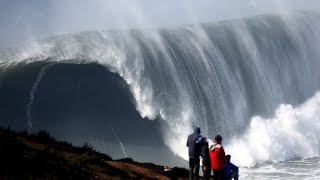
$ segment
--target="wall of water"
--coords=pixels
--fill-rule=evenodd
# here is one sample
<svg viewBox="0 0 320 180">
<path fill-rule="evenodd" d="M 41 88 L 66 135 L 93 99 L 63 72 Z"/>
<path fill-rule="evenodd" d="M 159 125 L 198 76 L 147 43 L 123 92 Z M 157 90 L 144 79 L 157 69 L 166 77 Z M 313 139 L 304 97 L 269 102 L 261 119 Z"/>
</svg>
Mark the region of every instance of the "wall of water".
<svg viewBox="0 0 320 180">
<path fill-rule="evenodd" d="M 300 12 L 295 14 L 283 15 L 266 15 L 243 19 L 178 27 L 170 29 L 85 32 L 63 35 L 28 44 L 24 47 L 16 50 L 5 51 L 0 54 L 1 67 L 5 68 L 21 61 L 26 62 L 43 61 L 49 57 L 51 61 L 69 63 L 90 63 L 95 62 L 105 66 L 122 77 L 129 86 L 137 110 L 143 118 L 164 120 L 168 125 L 163 131 L 165 142 L 174 153 L 186 157 L 185 141 L 187 136 L 195 126 L 201 127 L 203 135 L 211 138 L 218 132 L 225 137 L 227 144 L 231 142 L 232 137 L 244 133 L 251 121 L 251 117 L 257 115 L 268 118 L 274 114 L 276 108 L 283 103 L 295 105 L 302 103 L 319 89 L 320 85 L 319 56 L 320 31 L 319 12 Z"/>
</svg>

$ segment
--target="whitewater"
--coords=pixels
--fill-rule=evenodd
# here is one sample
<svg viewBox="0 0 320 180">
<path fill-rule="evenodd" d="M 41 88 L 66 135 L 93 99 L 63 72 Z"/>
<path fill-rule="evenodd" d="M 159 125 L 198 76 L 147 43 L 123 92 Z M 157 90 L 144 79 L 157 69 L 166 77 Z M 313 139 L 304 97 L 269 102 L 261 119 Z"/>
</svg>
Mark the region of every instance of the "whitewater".
<svg viewBox="0 0 320 180">
<path fill-rule="evenodd" d="M 241 137 L 235 138 L 228 148 L 232 154 L 240 154 L 246 157 L 246 159 L 237 159 L 237 155 L 234 160 L 244 166 L 252 167 L 256 162 L 277 161 L 283 161 L 300 157 L 307 158 L 319 157 L 320 123 L 319 115 L 320 107 L 320 94 L 318 91 L 314 96 L 304 103 L 296 107 L 288 104 L 282 104 L 276 111 L 275 116 L 269 119 L 257 116 L 252 118 L 249 127 Z"/>
<path fill-rule="evenodd" d="M 186 165 L 186 161 L 179 158 L 187 159 L 186 139 L 196 125 L 201 128 L 203 136 L 211 138 L 216 134 L 222 134 L 226 152 L 232 154 L 232 161 L 245 169 L 239 174 L 247 179 L 289 179 L 296 176 L 302 179 L 319 178 L 319 159 L 320 121 L 319 117 L 320 95 L 320 58 L 320 25 L 318 12 L 297 12 L 283 15 L 263 15 L 247 18 L 162 29 L 137 29 L 118 31 L 91 31 L 60 35 L 41 40 L 26 43 L 21 47 L 13 49 L 5 49 L 0 52 L 1 125 L 31 130 L 46 129 L 55 135 L 78 144 L 88 141 L 97 149 L 116 158 L 131 157 L 139 161 L 178 165 Z M 306 167 L 295 174 L 284 174 L 296 168 L 296 164 Z M 313 173 L 303 175 L 303 170 L 315 167 Z M 155 152 L 159 154 L 158 158 L 154 156 Z M 18 102 L 13 106 L 13 100 Z"/>
</svg>

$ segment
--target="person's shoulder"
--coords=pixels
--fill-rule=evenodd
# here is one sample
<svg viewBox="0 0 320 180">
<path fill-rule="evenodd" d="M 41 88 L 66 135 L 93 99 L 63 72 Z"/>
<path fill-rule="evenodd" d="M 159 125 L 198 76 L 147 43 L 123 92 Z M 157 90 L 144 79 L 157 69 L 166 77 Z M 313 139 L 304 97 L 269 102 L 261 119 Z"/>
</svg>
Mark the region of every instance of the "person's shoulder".
<svg viewBox="0 0 320 180">
<path fill-rule="evenodd" d="M 188 135 L 188 138 L 193 136 L 195 134 L 192 133 Z"/>
<path fill-rule="evenodd" d="M 235 167 L 237 168 L 239 167 L 235 165 L 229 161 L 230 164 Z"/>
<path fill-rule="evenodd" d="M 188 140 L 192 140 L 195 139 L 195 134 L 193 133 L 188 135 Z"/>
<path fill-rule="evenodd" d="M 197 143 L 201 144 L 204 143 L 204 138 L 200 135 L 199 135 L 196 142 Z"/>
<path fill-rule="evenodd" d="M 216 148 L 221 149 L 223 149 L 223 146 L 220 144 L 216 144 Z"/>
</svg>

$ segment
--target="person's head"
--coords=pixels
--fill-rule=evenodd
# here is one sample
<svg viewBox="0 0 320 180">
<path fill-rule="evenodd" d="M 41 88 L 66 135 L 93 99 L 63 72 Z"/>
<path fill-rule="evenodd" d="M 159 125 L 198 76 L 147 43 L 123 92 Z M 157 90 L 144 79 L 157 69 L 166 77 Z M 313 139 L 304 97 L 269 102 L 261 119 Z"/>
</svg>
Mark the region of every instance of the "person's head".
<svg viewBox="0 0 320 180">
<path fill-rule="evenodd" d="M 196 133 L 200 134 L 201 132 L 199 127 L 197 127 L 194 129 L 194 133 Z"/>
<path fill-rule="evenodd" d="M 219 135 L 216 135 L 214 139 L 216 140 L 214 141 L 221 143 L 222 141 L 222 136 L 218 134 Z"/>
<path fill-rule="evenodd" d="M 205 143 L 207 142 L 207 138 L 206 137 L 202 137 L 202 142 Z"/>
<path fill-rule="evenodd" d="M 231 157 L 232 156 L 228 154 L 227 156 L 226 154 L 226 158 L 230 161 Z"/>
<path fill-rule="evenodd" d="M 207 138 L 205 137 L 200 136 L 197 141 L 198 143 L 203 144 L 207 142 Z"/>
</svg>

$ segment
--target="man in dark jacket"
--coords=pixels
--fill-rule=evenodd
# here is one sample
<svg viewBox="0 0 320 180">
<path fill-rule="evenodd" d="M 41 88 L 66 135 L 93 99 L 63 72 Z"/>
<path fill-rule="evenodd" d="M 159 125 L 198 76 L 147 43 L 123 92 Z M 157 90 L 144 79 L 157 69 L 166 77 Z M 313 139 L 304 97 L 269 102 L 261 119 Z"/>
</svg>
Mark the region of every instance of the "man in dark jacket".
<svg viewBox="0 0 320 180">
<path fill-rule="evenodd" d="M 208 180 L 210 179 L 211 169 L 211 164 L 209 154 L 209 147 L 207 139 L 208 138 L 202 137 L 201 144 L 201 152 L 202 162 L 203 178 L 204 180 Z"/>
<path fill-rule="evenodd" d="M 197 180 L 199 175 L 200 160 L 201 150 L 201 142 L 198 141 L 201 140 L 200 129 L 201 128 L 197 127 L 194 129 L 194 133 L 193 133 L 188 136 L 187 143 L 189 158 L 189 179 L 192 180 L 194 179 Z"/>
<path fill-rule="evenodd" d="M 238 167 L 234 165 L 234 164 L 230 162 L 231 156 L 232 155 L 226 155 L 225 171 L 225 176 L 226 180 L 233 180 L 231 179 L 238 180 L 239 178 L 239 172 Z"/>
</svg>

